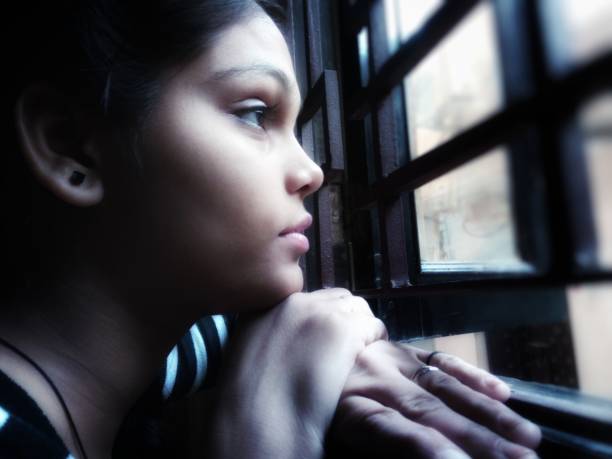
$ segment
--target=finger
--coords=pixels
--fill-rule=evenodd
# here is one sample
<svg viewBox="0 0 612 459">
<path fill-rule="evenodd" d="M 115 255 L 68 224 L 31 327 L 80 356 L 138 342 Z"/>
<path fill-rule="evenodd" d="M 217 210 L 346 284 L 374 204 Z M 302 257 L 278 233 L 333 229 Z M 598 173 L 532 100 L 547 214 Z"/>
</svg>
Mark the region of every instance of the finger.
<svg viewBox="0 0 612 459">
<path fill-rule="evenodd" d="M 441 369 L 446 373 L 455 377 L 464 384 L 479 392 L 482 392 L 490 397 L 504 402 L 508 400 L 511 394 L 509 386 L 498 378 L 488 372 L 470 364 L 455 356 L 441 352 L 431 353 L 405 343 L 397 343 L 404 351 L 408 353 L 407 362 L 411 361 L 410 356 L 416 355 L 423 363 L 433 365 Z M 413 367 L 409 365 L 410 370 Z"/>
<path fill-rule="evenodd" d="M 429 364 L 436 366 L 441 369 L 446 373 L 455 377 L 464 384 L 479 392 L 483 393 L 494 399 L 502 401 L 507 401 L 511 394 L 509 386 L 505 383 L 488 372 L 470 364 L 455 356 L 444 353 L 436 353 L 430 360 Z"/>
<path fill-rule="evenodd" d="M 338 336 L 352 337 L 360 341 L 358 346 L 359 352 L 372 343 L 382 340 L 386 341 L 388 337 L 386 326 L 382 321 L 371 314 L 367 314 L 362 312 L 357 312 L 353 309 L 338 309 L 328 317 L 329 324 L 323 324 L 323 326 L 332 326 L 332 322 Z M 350 338 L 345 344 L 353 342 Z"/>
<path fill-rule="evenodd" d="M 502 403 L 468 387 L 452 376 L 441 371 L 425 373 L 417 379 L 419 385 L 440 399 L 447 405 L 454 410 L 512 441 L 534 449 L 541 441 L 541 431 L 536 425 L 518 415 Z"/>
<path fill-rule="evenodd" d="M 357 296 L 351 296 L 349 297 L 343 297 L 334 299 L 329 301 L 335 301 L 339 302 L 343 305 L 343 309 L 349 312 L 364 314 L 368 316 L 373 317 L 374 315 L 369 305 L 366 300 L 361 297 Z"/>
<path fill-rule="evenodd" d="M 353 296 L 351 291 L 345 288 L 337 287 L 326 287 L 312 292 L 309 294 L 331 298 L 344 297 Z"/>
<path fill-rule="evenodd" d="M 369 345 L 377 341 L 383 341 L 388 342 L 389 338 L 387 327 L 383 321 L 374 315 L 369 305 L 366 300 L 360 297 L 353 297 L 358 303 L 357 307 L 361 307 L 363 311 L 363 315 L 376 324 L 375 333 L 372 340 L 368 342 L 368 346 Z"/>
<path fill-rule="evenodd" d="M 361 312 L 372 316 L 373 314 L 369 305 L 366 300 L 361 297 L 353 295 L 350 291 L 344 288 L 335 287 L 333 288 L 324 288 L 310 293 L 310 295 L 315 295 L 319 298 L 325 299 L 329 301 L 339 301 L 344 304 L 350 305 L 355 312 Z M 343 308 L 348 310 L 348 306 Z"/>
<path fill-rule="evenodd" d="M 366 340 L 365 344 L 366 346 L 376 341 L 383 340 L 388 340 L 388 332 L 385 325 L 383 321 L 373 316 L 364 316 L 363 320 L 367 321 L 370 325 L 369 326 L 370 333 Z"/>
<path fill-rule="evenodd" d="M 386 406 L 399 412 L 405 417 L 417 423 L 433 428 L 437 430 L 469 454 L 475 457 L 524 459 L 537 457 L 533 451 L 521 445 L 513 443 L 483 426 L 456 412 L 431 393 L 426 391 L 397 371 L 394 377 L 390 372 L 383 381 L 378 380 L 377 384 L 367 384 L 368 389 L 363 392 L 352 390 L 351 395 L 363 395 L 373 399 Z M 432 372 L 420 377 L 424 379 L 443 372 Z"/>
<path fill-rule="evenodd" d="M 465 459 L 469 457 L 456 445 L 436 430 L 411 421 L 403 416 L 397 411 L 383 405 L 371 399 L 356 395 L 343 398 L 339 403 L 330 433 L 332 443 L 340 443 L 349 447 L 359 457 L 384 457 L 389 459 L 410 457 L 421 458 L 454 459 Z"/>
</svg>

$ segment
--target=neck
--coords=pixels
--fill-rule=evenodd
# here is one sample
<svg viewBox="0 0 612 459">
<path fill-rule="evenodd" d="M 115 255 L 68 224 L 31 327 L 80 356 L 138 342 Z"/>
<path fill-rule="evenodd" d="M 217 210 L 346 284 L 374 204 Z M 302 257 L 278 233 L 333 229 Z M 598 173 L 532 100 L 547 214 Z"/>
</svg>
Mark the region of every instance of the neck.
<svg viewBox="0 0 612 459">
<path fill-rule="evenodd" d="M 154 379 L 172 345 L 180 339 L 188 324 L 171 323 L 167 314 L 157 318 L 153 310 L 145 319 L 133 311 L 143 311 L 144 307 L 131 307 L 97 283 L 81 277 L 61 281 L 64 288 L 37 292 L 37 296 L 23 295 L 14 302 L 13 307 L 3 308 L 0 320 L 0 335 L 32 358 L 48 375 L 55 384 L 66 403 L 89 458 L 110 458 L 114 440 L 125 415 Z M 28 363 L 14 355 L 8 356 L 9 350 L 0 348 L 0 367 L 29 393 L 41 407 L 75 457 L 81 457 L 67 420 L 49 385 L 41 380 Z"/>
</svg>

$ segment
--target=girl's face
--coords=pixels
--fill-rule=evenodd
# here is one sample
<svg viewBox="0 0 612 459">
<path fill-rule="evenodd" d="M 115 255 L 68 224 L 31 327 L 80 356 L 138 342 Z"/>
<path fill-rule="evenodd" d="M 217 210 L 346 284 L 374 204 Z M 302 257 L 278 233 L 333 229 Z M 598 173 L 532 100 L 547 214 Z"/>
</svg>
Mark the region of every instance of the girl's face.
<svg viewBox="0 0 612 459">
<path fill-rule="evenodd" d="M 307 223 L 310 217 L 304 208 L 304 198 L 318 189 L 323 181 L 322 171 L 305 153 L 294 136 L 294 125 L 300 106 L 300 97 L 289 52 L 283 37 L 271 19 L 262 13 L 227 29 L 211 49 L 182 68 L 163 85 L 159 102 L 145 128 L 142 152 L 143 179 L 130 193 L 138 205 L 129 207 L 127 219 L 137 219 L 135 227 L 141 226 L 136 243 L 148 259 L 142 268 L 149 274 L 148 286 L 178 293 L 177 301 L 191 301 L 215 311 L 239 310 L 272 305 L 294 292 L 302 290 L 303 280 L 297 259 L 307 251 L 299 238 L 281 236 L 289 228 Z M 203 297 L 209 304 L 201 305 Z"/>
</svg>

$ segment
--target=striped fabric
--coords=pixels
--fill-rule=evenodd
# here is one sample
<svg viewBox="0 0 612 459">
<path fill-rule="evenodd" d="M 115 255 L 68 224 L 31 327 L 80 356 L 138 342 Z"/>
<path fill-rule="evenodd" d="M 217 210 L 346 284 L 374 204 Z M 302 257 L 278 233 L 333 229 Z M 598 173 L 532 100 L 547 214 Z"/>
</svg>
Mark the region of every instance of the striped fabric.
<svg viewBox="0 0 612 459">
<path fill-rule="evenodd" d="M 13 457 L 16 458 L 34 458 L 43 457 L 47 459 L 76 459 L 70 454 L 69 454 L 59 438 L 55 433 L 48 435 L 38 430 L 36 426 L 29 423 L 18 417 L 13 416 L 0 405 L 0 457 L 5 458 Z"/>
<path fill-rule="evenodd" d="M 173 401 L 190 395 L 203 388 L 212 386 L 218 373 L 223 350 L 226 344 L 232 320 L 229 316 L 214 315 L 204 317 L 196 322 L 169 354 L 166 359 L 166 363 L 160 374 L 154 390 L 159 392 L 163 401 Z"/>
<path fill-rule="evenodd" d="M 4 373 L 0 371 L 0 458 L 16 458 L 33 459 L 37 458 L 54 459 L 74 459 L 69 453 L 64 444 L 38 406 L 21 387 L 16 384 Z"/>
<path fill-rule="evenodd" d="M 10 416 L 10 414 L 0 406 L 0 430 L 2 429 L 8 420 Z"/>
</svg>

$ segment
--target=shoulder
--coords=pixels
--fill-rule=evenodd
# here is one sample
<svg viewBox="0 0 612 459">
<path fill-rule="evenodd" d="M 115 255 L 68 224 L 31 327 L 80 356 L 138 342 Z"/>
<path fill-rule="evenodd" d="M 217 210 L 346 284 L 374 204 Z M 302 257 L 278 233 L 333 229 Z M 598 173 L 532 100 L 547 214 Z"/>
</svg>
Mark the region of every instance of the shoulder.
<svg viewBox="0 0 612 459">
<path fill-rule="evenodd" d="M 26 392 L 0 370 L 0 457 L 43 457 L 51 459 L 66 459 L 71 457 L 67 449 L 37 404 L 28 396 Z"/>
</svg>

